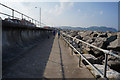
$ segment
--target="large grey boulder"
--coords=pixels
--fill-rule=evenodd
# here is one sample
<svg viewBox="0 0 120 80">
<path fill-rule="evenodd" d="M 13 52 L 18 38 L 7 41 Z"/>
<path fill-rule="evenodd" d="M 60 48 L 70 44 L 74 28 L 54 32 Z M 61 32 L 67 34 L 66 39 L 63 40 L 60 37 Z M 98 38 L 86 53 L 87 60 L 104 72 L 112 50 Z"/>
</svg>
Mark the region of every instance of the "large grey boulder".
<svg viewBox="0 0 120 80">
<path fill-rule="evenodd" d="M 96 31 L 94 31 L 92 35 L 91 33 L 91 37 L 98 37 L 100 33 Z"/>
<path fill-rule="evenodd" d="M 84 36 L 82 40 L 86 42 L 88 40 L 92 38 L 89 36 L 85 36 L 85 38 Z"/>
<path fill-rule="evenodd" d="M 112 35 L 109 37 L 107 39 L 108 42 L 111 42 L 117 39 L 117 33 L 116 35 Z"/>
<path fill-rule="evenodd" d="M 79 35 L 77 35 L 76 38 L 82 40 L 84 38 Z"/>
<path fill-rule="evenodd" d="M 114 36 L 114 40 L 110 42 L 110 43 L 107 48 L 110 49 L 117 51 L 119 51 L 120 53 L 120 31 L 118 34 Z"/>
<path fill-rule="evenodd" d="M 99 37 L 97 38 L 93 38 L 95 39 L 93 43 L 92 44 L 96 46 L 102 48 L 100 47 L 104 46 L 104 42 L 106 41 L 106 38 L 103 38 Z"/>
<path fill-rule="evenodd" d="M 101 64 L 101 62 L 96 58 L 92 55 L 90 54 L 83 54 L 86 58 L 91 64 Z M 88 64 L 84 59 L 82 60 L 83 64 L 88 65 Z"/>
<path fill-rule="evenodd" d="M 118 72 L 113 70 L 108 67 L 110 66 L 107 66 L 107 74 L 106 75 L 108 76 L 106 77 L 114 80 L 115 78 L 115 80 L 119 78 L 120 73 L 118 73 Z M 87 68 L 92 72 L 95 77 L 100 77 L 100 75 L 89 65 L 87 65 Z M 98 68 L 103 74 L 104 72 L 104 65 L 94 64 L 94 66 Z"/>
<path fill-rule="evenodd" d="M 120 72 L 120 61 L 108 61 L 108 66 L 109 64 L 110 68 L 116 71 Z"/>
<path fill-rule="evenodd" d="M 116 51 L 120 51 L 120 44 L 118 43 L 119 41 L 119 39 L 116 39 L 116 40 L 110 43 L 107 47 L 109 49 L 115 50 Z"/>
<path fill-rule="evenodd" d="M 108 59 L 108 64 L 111 69 L 112 67 L 112 69 L 117 71 L 120 72 L 120 59 L 117 58 L 112 56 L 109 56 Z"/>
<path fill-rule="evenodd" d="M 78 33 L 79 32 L 75 31 L 70 34 L 73 38 L 74 37 L 78 35 Z"/>
<path fill-rule="evenodd" d="M 107 33 L 102 33 L 98 35 L 100 36 L 98 37 L 108 37 Z"/>
<path fill-rule="evenodd" d="M 92 31 L 83 31 L 78 33 L 81 37 L 85 38 L 87 36 L 91 37 L 89 36 L 94 32 Z"/>
<path fill-rule="evenodd" d="M 86 42 L 91 44 L 92 43 L 95 41 L 95 38 L 88 38 L 90 39 L 86 40 Z"/>
</svg>

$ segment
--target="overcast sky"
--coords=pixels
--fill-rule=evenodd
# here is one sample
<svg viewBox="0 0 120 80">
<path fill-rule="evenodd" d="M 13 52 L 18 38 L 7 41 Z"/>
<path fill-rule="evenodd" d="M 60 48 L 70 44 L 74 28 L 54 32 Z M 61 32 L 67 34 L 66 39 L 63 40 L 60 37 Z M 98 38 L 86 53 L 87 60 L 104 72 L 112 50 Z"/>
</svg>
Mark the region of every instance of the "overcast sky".
<svg viewBox="0 0 120 80">
<path fill-rule="evenodd" d="M 8 6 L 25 14 L 32 17 L 33 18 L 39 20 L 39 8 L 34 8 L 37 7 L 41 7 L 42 21 L 44 23 L 51 26 L 66 26 L 81 27 L 98 26 L 102 26 L 113 27 L 117 29 L 118 27 L 118 3 L 116 2 L 83 2 L 63 2 L 59 1 L 61 2 L 1 2 L 4 4 Z M 6 9 L 1 6 L 0 7 L 0 11 L 10 14 L 11 12 L 10 10 Z M 20 17 L 20 15 L 16 14 L 17 17 Z M 0 16 L 2 16 L 4 18 L 1 14 Z"/>
</svg>

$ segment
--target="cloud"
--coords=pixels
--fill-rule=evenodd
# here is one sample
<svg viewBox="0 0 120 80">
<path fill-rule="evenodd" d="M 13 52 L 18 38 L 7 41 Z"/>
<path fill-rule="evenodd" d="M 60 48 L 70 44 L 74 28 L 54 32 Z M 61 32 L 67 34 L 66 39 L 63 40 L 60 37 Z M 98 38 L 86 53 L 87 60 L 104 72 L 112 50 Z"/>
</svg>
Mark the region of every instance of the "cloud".
<svg viewBox="0 0 120 80">
<path fill-rule="evenodd" d="M 78 13 L 79 12 L 82 10 L 78 9 Z"/>
<path fill-rule="evenodd" d="M 63 4 L 61 1 L 60 6 L 59 5 L 55 5 L 55 11 L 52 12 L 54 12 L 58 15 L 60 15 L 64 10 L 64 6 L 65 8 L 64 2 Z"/>
<path fill-rule="evenodd" d="M 1 3 L 3 4 L 18 11 L 30 17 L 39 21 L 39 14 L 38 10 L 36 10 L 33 6 L 32 8 L 31 4 L 27 3 L 27 7 L 24 3 L 23 5 L 23 2 L 3 2 L 5 3 Z M 0 7 L 0 11 L 7 14 L 12 15 L 11 13 L 12 11 L 0 5 L 1 9 Z M 15 17 L 22 19 L 20 18 L 22 18 L 21 15 L 16 12 L 14 12 Z M 7 16 L 6 16 L 2 15 L 2 19 L 9 17 Z M 28 19 L 27 17 L 23 16 L 23 18 Z M 29 4 L 29 5 L 28 6 L 28 4 Z M 35 14 L 36 14 L 36 15 L 35 16 Z"/>
<path fill-rule="evenodd" d="M 100 15 L 104 14 L 103 13 L 103 11 L 100 11 Z"/>
<path fill-rule="evenodd" d="M 74 3 L 75 2 L 70 2 L 68 5 L 68 7 L 73 7 Z"/>
<path fill-rule="evenodd" d="M 0 0 L 0 2 L 119 2 L 119 0 Z"/>
<path fill-rule="evenodd" d="M 72 2 L 60 2 L 59 6 L 58 4 L 56 5 L 55 5 L 54 9 L 50 9 L 49 12 L 51 14 L 56 15 L 60 15 L 65 11 L 68 9 L 71 9 L 74 5 L 74 3 Z"/>
</svg>

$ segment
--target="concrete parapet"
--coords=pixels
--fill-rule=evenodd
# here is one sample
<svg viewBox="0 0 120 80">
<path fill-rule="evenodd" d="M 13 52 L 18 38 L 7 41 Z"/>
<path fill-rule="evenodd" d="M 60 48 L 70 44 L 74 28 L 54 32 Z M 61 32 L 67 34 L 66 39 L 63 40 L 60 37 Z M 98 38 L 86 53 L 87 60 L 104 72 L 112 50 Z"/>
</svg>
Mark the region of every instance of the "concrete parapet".
<svg viewBox="0 0 120 80">
<path fill-rule="evenodd" d="M 4 68 L 4 64 L 5 65 L 18 56 L 21 55 L 21 52 L 33 46 L 38 42 L 41 40 L 47 39 L 52 36 L 52 30 L 48 29 L 39 28 L 35 27 L 31 27 L 20 25 L 14 24 L 4 21 L 2 21 L 2 50 L 3 66 Z"/>
</svg>

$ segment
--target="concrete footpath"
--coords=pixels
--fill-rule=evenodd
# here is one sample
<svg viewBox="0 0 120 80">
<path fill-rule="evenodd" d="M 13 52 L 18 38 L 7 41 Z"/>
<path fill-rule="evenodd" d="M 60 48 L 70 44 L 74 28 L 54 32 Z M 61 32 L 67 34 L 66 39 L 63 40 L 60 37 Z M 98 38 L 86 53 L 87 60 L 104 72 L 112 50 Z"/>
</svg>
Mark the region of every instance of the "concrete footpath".
<svg viewBox="0 0 120 80">
<path fill-rule="evenodd" d="M 64 45 L 64 41 L 60 38 L 59 40 L 57 35 L 56 34 L 55 38 L 52 36 L 48 39 L 42 41 L 37 44 L 36 46 L 29 50 L 24 53 L 21 57 L 16 60 L 13 61 L 11 65 L 6 68 L 3 72 L 3 78 L 94 78 L 92 74 L 89 71 L 89 70 L 84 67 L 78 67 L 78 59 L 75 55 L 71 55 L 70 53 L 70 49 L 66 46 Z"/>
<path fill-rule="evenodd" d="M 50 56 L 47 63 L 44 73 L 43 77 L 44 76 L 46 78 L 94 78 L 92 74 L 84 67 L 78 67 L 78 61 L 79 61 L 77 56 L 73 55 L 72 56 L 70 50 L 67 46 L 63 45 L 66 43 L 62 40 L 64 39 L 58 38 L 57 34 L 56 36 L 53 44 L 52 50 L 50 54 Z"/>
</svg>

